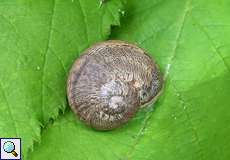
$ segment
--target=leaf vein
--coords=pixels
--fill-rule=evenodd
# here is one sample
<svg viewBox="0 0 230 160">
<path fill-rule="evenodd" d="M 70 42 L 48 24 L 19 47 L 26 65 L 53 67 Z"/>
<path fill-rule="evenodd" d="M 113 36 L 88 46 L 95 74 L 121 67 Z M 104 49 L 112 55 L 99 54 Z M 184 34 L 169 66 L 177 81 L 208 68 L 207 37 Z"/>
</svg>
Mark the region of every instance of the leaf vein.
<svg viewBox="0 0 230 160">
<path fill-rule="evenodd" d="M 230 73 L 230 68 L 222 55 L 219 50 L 217 46 L 215 45 L 214 40 L 213 40 L 205 29 L 206 28 L 199 23 L 193 18 L 193 20 L 195 23 L 204 34 L 210 42 L 212 47 L 213 48 L 215 53 L 220 57 L 229 73 Z"/>
<path fill-rule="evenodd" d="M 191 0 L 188 0 L 185 5 L 184 12 L 183 10 L 183 15 L 181 17 L 178 22 L 180 23 L 179 28 L 178 26 L 178 31 L 175 38 L 175 43 L 172 48 L 172 52 L 170 58 L 169 56 L 169 61 L 166 68 L 165 72 L 164 79 L 166 79 L 168 75 L 171 68 L 171 65 L 176 55 L 176 51 L 178 47 L 179 43 L 179 41 L 181 37 L 185 22 L 187 16 L 190 10 Z"/>
<path fill-rule="evenodd" d="M 187 111 L 184 107 L 186 107 L 185 103 L 186 103 L 181 94 L 178 90 L 175 85 L 172 84 L 173 89 L 174 87 L 175 94 L 178 98 L 181 103 L 182 107 L 182 111 L 183 111 L 190 125 L 192 131 L 194 135 L 196 144 L 197 144 L 197 147 L 195 148 L 198 148 L 198 153 L 200 153 L 200 155 L 199 156 L 203 158 L 201 159 L 205 159 L 204 156 L 200 141 L 200 138 L 199 138 L 197 130 L 195 128 L 193 123 L 192 122 L 191 117 Z"/>
<path fill-rule="evenodd" d="M 81 0 L 78 0 L 79 6 L 80 6 L 80 10 L 82 14 L 83 18 L 83 21 L 85 26 L 84 29 L 85 27 L 85 32 L 87 40 L 87 44 L 89 45 L 89 39 L 88 28 L 87 17 L 81 2 Z"/>
<path fill-rule="evenodd" d="M 50 48 L 50 52 L 56 57 L 60 64 L 62 68 L 66 75 L 67 75 L 67 70 L 64 65 L 60 57 L 51 49 Z"/>
<path fill-rule="evenodd" d="M 152 115 L 151 113 L 152 113 L 151 111 L 149 112 L 148 113 L 143 121 L 143 124 L 136 136 L 137 137 L 133 140 L 135 141 L 133 145 L 132 144 L 131 148 L 129 152 L 128 151 L 125 157 L 129 159 L 131 156 L 131 155 L 135 149 L 138 144 L 138 143 L 143 135 L 144 132 L 147 126 L 148 122 Z"/>
<path fill-rule="evenodd" d="M 48 40 L 46 48 L 44 55 L 43 62 L 42 67 L 43 65 L 41 76 L 42 76 L 41 80 L 42 78 L 41 83 L 41 89 L 42 93 L 41 98 L 41 107 L 42 113 L 45 113 L 44 112 L 44 93 L 45 95 L 44 91 L 45 92 L 44 88 L 45 76 L 45 69 L 47 61 L 47 55 L 49 51 L 51 43 L 51 39 L 52 37 L 53 31 L 52 27 L 54 22 L 52 21 L 54 21 L 54 17 L 56 4 L 56 0 L 54 0 L 53 3 L 53 7 L 51 15 L 49 29 Z M 43 114 L 42 114 L 42 118 L 43 116 L 42 120 L 44 120 Z"/>
<path fill-rule="evenodd" d="M 0 89 L 2 92 L 4 100 L 5 98 L 7 109 L 8 107 L 8 111 L 13 123 L 14 132 L 15 132 L 17 138 L 19 134 L 18 133 L 16 126 L 16 120 L 15 120 L 10 106 L 5 92 L 3 88 L 3 86 L 0 82 Z"/>
</svg>

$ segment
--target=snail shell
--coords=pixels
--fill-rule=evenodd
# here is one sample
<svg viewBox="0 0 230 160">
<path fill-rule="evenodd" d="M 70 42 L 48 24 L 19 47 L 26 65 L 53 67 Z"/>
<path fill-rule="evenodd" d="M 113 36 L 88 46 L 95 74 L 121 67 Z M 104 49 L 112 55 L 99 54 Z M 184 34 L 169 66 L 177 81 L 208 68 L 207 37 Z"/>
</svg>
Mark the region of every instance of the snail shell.
<svg viewBox="0 0 230 160">
<path fill-rule="evenodd" d="M 144 50 L 126 42 L 111 40 L 103 42 L 94 45 L 83 53 L 80 58 L 76 60 L 72 67 L 68 80 L 67 88 L 69 104 L 74 112 L 79 116 L 81 120 L 85 122 L 92 127 L 98 130 L 110 130 L 120 126 L 134 116 L 140 107 L 154 100 L 157 96 L 162 88 L 162 82 L 163 84 L 162 76 L 157 66 L 150 56 L 148 56 Z"/>
</svg>

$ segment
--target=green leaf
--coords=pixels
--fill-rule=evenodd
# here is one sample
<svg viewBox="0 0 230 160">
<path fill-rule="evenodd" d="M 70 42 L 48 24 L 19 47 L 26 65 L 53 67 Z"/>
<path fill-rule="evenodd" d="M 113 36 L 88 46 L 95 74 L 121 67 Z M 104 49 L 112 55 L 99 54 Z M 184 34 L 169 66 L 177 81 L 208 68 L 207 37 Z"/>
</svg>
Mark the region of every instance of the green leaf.
<svg viewBox="0 0 230 160">
<path fill-rule="evenodd" d="M 173 0 L 169 1 L 159 0 L 133 0 L 126 3 L 126 17 L 122 19 L 121 27 L 114 28 L 111 39 L 120 39 L 135 43 L 144 48 L 154 57 L 159 64 L 164 74 L 165 82 L 165 86 L 163 94 L 159 101 L 155 105 L 155 110 L 148 109 L 142 110 L 138 113 L 136 117 L 127 124 L 116 130 L 108 132 L 98 132 L 89 128 L 74 118 L 75 116 L 69 110 L 53 124 L 50 124 L 44 131 L 42 135 L 42 141 L 31 155 L 32 159 L 111 159 L 142 159 L 146 160 L 159 159 L 165 160 L 190 159 L 207 159 L 211 160 L 228 159 L 230 155 L 230 138 L 229 134 L 230 130 L 230 101 L 229 97 L 230 93 L 230 57 L 229 53 L 230 49 L 229 41 L 230 35 L 230 9 L 228 0 L 222 0 L 218 1 L 212 0 Z"/>
<path fill-rule="evenodd" d="M 113 0 L 107 2 L 100 7 L 98 0 L 38 0 L 34 1 L 16 0 L 4 0 L 0 2 L 0 97 L 0 137 L 21 137 L 23 145 L 23 155 L 26 156 L 29 148 L 33 148 L 33 141 L 40 141 L 40 127 L 46 125 L 49 119 L 55 119 L 58 115 L 59 110 L 64 110 L 66 106 L 66 79 L 69 68 L 80 52 L 96 41 L 101 41 L 107 38 L 110 33 L 110 25 L 119 25 L 119 13 L 122 6 L 121 1 Z"/>
</svg>

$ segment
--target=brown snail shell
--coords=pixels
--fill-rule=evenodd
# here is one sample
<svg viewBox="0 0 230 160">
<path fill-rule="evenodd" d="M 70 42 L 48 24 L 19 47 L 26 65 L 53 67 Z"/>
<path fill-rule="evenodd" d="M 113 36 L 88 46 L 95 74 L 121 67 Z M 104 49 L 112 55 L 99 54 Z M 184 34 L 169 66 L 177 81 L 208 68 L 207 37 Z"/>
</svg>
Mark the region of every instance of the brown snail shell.
<svg viewBox="0 0 230 160">
<path fill-rule="evenodd" d="M 155 63 L 150 56 L 148 56 L 144 50 L 134 45 L 121 41 L 112 40 L 103 42 L 94 45 L 85 51 L 75 62 L 72 67 L 68 80 L 67 88 L 69 104 L 74 112 L 79 116 L 81 120 L 85 122 L 92 127 L 99 130 L 110 130 L 120 126 L 134 116 L 140 107 L 158 97 L 159 93 L 162 88 L 162 82 L 163 84 L 162 76 L 157 65 Z"/>
</svg>

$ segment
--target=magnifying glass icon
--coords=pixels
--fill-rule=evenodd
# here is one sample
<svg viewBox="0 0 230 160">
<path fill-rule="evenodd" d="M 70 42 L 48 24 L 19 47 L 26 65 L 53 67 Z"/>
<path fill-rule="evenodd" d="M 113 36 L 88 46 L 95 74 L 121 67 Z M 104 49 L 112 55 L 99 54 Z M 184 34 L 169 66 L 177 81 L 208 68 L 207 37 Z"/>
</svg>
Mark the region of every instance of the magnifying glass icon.
<svg viewBox="0 0 230 160">
<path fill-rule="evenodd" d="M 13 142 L 9 141 L 7 141 L 3 144 L 3 148 L 5 152 L 13 154 L 16 158 L 18 155 L 15 150 L 15 146 Z"/>
</svg>

